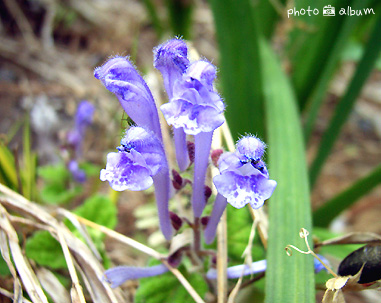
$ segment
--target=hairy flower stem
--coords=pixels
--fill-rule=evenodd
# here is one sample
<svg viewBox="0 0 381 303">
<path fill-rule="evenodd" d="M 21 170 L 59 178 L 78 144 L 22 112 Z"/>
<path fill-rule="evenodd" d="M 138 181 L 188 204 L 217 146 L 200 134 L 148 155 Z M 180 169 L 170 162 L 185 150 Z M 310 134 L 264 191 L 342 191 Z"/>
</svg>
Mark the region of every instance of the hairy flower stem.
<svg viewBox="0 0 381 303">
<path fill-rule="evenodd" d="M 170 240 L 172 236 L 172 229 L 168 207 L 170 183 L 169 173 L 166 169 L 166 171 L 158 174 L 152 177 L 155 188 L 155 193 L 157 205 L 159 221 L 161 230 L 164 236 L 168 240 Z"/>
<path fill-rule="evenodd" d="M 221 217 L 227 205 L 227 199 L 220 194 L 217 194 L 216 198 L 211 215 L 210 214 L 209 220 L 204 232 L 205 243 L 209 244 L 213 242 L 214 239 L 216 234 L 216 230 Z"/>
<path fill-rule="evenodd" d="M 206 202 L 205 193 L 205 181 L 208 162 L 211 145 L 212 140 L 213 132 L 207 132 L 203 133 L 200 133 L 194 136 L 195 140 L 195 150 L 194 173 L 192 203 L 194 215 L 195 218 L 199 218 L 202 214 Z"/>
<path fill-rule="evenodd" d="M 176 157 L 177 161 L 180 171 L 185 171 L 188 166 L 189 166 L 190 162 L 188 152 L 186 139 L 186 135 L 183 128 L 174 128 L 174 137 L 176 153 Z"/>
</svg>

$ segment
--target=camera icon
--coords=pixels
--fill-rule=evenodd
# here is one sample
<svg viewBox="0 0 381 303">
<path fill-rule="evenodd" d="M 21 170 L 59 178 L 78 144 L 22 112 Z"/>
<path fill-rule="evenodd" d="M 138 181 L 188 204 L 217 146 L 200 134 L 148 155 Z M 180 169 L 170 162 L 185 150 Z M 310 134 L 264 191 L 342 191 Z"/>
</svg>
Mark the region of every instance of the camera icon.
<svg viewBox="0 0 381 303">
<path fill-rule="evenodd" d="M 328 6 L 323 7 L 323 16 L 335 16 L 335 8 L 330 5 L 326 5 Z"/>
</svg>

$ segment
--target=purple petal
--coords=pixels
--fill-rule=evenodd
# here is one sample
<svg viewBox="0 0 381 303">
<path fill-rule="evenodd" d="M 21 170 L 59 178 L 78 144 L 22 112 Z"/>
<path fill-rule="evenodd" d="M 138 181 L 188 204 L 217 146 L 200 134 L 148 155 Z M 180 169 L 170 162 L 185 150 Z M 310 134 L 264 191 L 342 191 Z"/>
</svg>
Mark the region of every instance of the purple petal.
<svg viewBox="0 0 381 303">
<path fill-rule="evenodd" d="M 148 131 L 141 127 L 132 127 L 127 130 L 125 135 L 121 141 L 121 146 L 117 148 L 120 151 L 127 151 L 134 150 L 141 154 L 145 161 L 146 166 L 151 170 L 151 175 L 155 175 L 162 169 L 167 169 L 167 163 L 165 154 L 164 149 L 160 140 L 156 137 L 154 133 Z"/>
<path fill-rule="evenodd" d="M 219 193 L 224 196 L 231 205 L 237 208 L 241 208 L 250 203 L 252 208 L 256 209 L 262 206 L 265 200 L 267 200 L 272 194 L 276 186 L 276 182 L 274 180 L 270 180 L 258 170 L 253 168 L 250 164 L 244 164 L 245 174 L 246 170 L 250 170 L 252 174 L 242 175 L 234 171 L 227 171 L 214 177 L 213 181 Z"/>
<path fill-rule="evenodd" d="M 80 169 L 77 161 L 73 160 L 68 163 L 68 168 L 71 173 L 73 178 L 76 182 L 83 183 L 86 181 L 86 175 L 84 171 Z"/>
<path fill-rule="evenodd" d="M 150 267 L 143 267 L 121 266 L 115 267 L 107 270 L 104 274 L 104 280 L 109 283 L 110 283 L 112 288 L 118 287 L 125 282 L 129 280 L 150 277 L 160 275 L 168 272 L 168 268 L 162 264 Z"/>
<path fill-rule="evenodd" d="M 315 273 L 319 273 L 322 270 L 324 270 L 328 272 L 327 270 L 320 261 L 315 258 L 314 259 L 314 266 L 315 270 L 314 271 Z M 318 253 L 319 258 L 328 266 L 330 266 L 330 262 L 323 256 L 319 254 Z"/>
<path fill-rule="evenodd" d="M 154 66 L 162 73 L 164 84 L 169 100 L 171 100 L 173 95 L 173 91 L 176 80 L 181 78 L 189 64 L 189 61 L 187 57 L 187 48 L 186 43 L 182 40 L 177 38 L 168 41 L 160 45 L 154 49 Z"/>
<path fill-rule="evenodd" d="M 248 136 L 241 138 L 237 143 L 236 148 L 239 153 L 250 159 L 259 159 L 263 156 L 266 146 L 261 140 L 254 136 Z"/>
<path fill-rule="evenodd" d="M 212 243 L 214 239 L 216 234 L 216 230 L 221 217 L 226 207 L 227 203 L 227 199 L 220 194 L 217 194 L 216 199 L 214 203 L 212 212 L 210 216 L 206 227 L 204 231 L 204 236 L 206 244 L 210 244 Z"/>
<path fill-rule="evenodd" d="M 90 102 L 84 100 L 84 101 L 80 102 L 77 109 L 76 116 L 76 125 L 77 129 L 81 132 L 82 136 L 86 128 L 87 127 L 92 123 L 94 114 L 95 108 Z"/>
<path fill-rule="evenodd" d="M 174 131 L 174 139 L 175 143 L 176 157 L 179 168 L 181 171 L 185 171 L 188 167 L 190 163 L 187 144 L 186 135 L 183 128 L 179 127 L 180 128 L 174 128 L 173 133 Z"/>
<path fill-rule="evenodd" d="M 227 268 L 227 278 L 230 279 L 241 278 L 239 277 L 244 276 L 256 274 L 264 272 L 266 270 L 267 264 L 266 260 L 262 260 L 254 262 L 252 264 L 248 265 L 247 264 L 234 266 L 230 267 Z M 217 279 L 217 272 L 215 269 L 211 269 L 206 273 L 207 278 L 212 279 Z"/>
<path fill-rule="evenodd" d="M 205 190 L 205 184 L 206 172 L 208 164 L 209 155 L 212 141 L 213 131 L 208 133 L 200 133 L 195 136 L 195 151 L 194 174 L 193 186 L 192 201 L 193 211 L 196 218 L 200 217 L 202 213 L 206 203 Z"/>
<path fill-rule="evenodd" d="M 138 153 L 132 150 L 131 154 L 126 152 L 112 153 L 107 154 L 107 160 L 106 169 L 101 169 L 100 178 L 103 181 L 109 181 L 111 187 L 117 191 L 130 190 L 137 191 L 144 190 L 150 187 L 153 183 L 150 169 L 146 167 L 144 158 Z"/>
<path fill-rule="evenodd" d="M 137 125 L 144 127 L 154 132 L 160 140 L 162 139 L 159 120 L 156 106 L 151 93 L 147 85 L 143 79 L 138 73 L 128 58 L 122 57 L 114 57 L 106 62 L 103 66 L 96 68 L 93 75 L 102 82 L 106 88 L 117 96 L 123 108 L 127 114 Z"/>
</svg>

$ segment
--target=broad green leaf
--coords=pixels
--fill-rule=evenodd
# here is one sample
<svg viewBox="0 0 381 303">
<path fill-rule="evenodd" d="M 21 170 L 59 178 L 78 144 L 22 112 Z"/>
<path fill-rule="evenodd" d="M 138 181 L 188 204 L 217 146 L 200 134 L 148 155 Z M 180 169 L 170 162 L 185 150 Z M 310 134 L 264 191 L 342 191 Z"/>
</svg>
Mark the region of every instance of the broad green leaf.
<svg viewBox="0 0 381 303">
<path fill-rule="evenodd" d="M 376 61 L 379 56 L 381 48 L 381 17 L 379 16 L 371 34 L 368 40 L 365 52 L 345 93 L 337 105 L 333 116 L 326 131 L 324 133 L 319 146 L 317 154 L 310 168 L 310 180 L 312 186 L 317 179 L 322 168 L 333 147 L 336 140 L 340 133 L 341 129 L 346 121 L 365 82 L 372 70 Z"/>
<path fill-rule="evenodd" d="M 135 295 L 135 303 L 164 303 L 170 302 L 176 303 L 193 302 L 193 300 L 186 290 L 172 273 L 167 273 L 159 276 L 148 278 L 140 279 L 140 284 Z M 187 274 L 189 273 L 183 273 L 185 277 L 194 288 L 198 294 L 202 297 L 204 296 L 208 289 L 205 281 L 199 273 Z"/>
<path fill-rule="evenodd" d="M 242 264 L 243 260 L 242 255 L 244 251 L 248 244 L 250 234 L 253 221 L 247 209 L 242 209 L 238 210 L 228 205 L 227 208 L 227 224 L 228 228 L 227 239 L 229 262 L 229 266 L 237 264 Z M 259 241 L 257 236 L 253 245 L 252 256 L 254 260 L 265 259 L 263 246 L 261 246 Z"/>
<path fill-rule="evenodd" d="M 43 166 L 38 168 L 38 175 L 42 178 L 47 182 L 52 183 L 64 183 L 69 178 L 70 174 L 63 163 L 55 165 L 49 165 Z"/>
<path fill-rule="evenodd" d="M 304 228 L 311 232 L 311 215 L 308 179 L 302 132 L 297 107 L 296 99 L 287 78 L 284 73 L 276 56 L 266 43 L 261 44 L 263 68 L 262 72 L 264 89 L 268 138 L 268 152 L 270 177 L 278 183 L 273 195 L 268 203 L 269 207 L 269 233 L 267 257 L 268 267 L 266 274 L 266 302 L 280 302 L 284 303 L 293 302 L 313 302 L 315 299 L 313 261 L 312 256 L 303 255 L 296 252 L 290 258 L 285 251 L 285 247 L 290 244 L 305 249 L 305 243 L 299 236 L 299 229 Z"/>
<path fill-rule="evenodd" d="M 82 188 L 79 186 L 73 187 L 69 189 L 66 188 L 65 184 L 59 183 L 54 183 L 52 184 L 48 184 L 44 186 L 40 193 L 41 198 L 44 203 L 57 205 L 66 203 L 70 202 L 73 198 L 77 196 L 82 192 Z"/>
<path fill-rule="evenodd" d="M 53 269 L 61 269 L 67 267 L 65 258 L 64 257 L 61 246 L 57 240 L 52 237 L 48 231 L 37 231 L 31 237 L 27 239 L 25 248 L 26 254 L 28 258 L 32 259 L 40 265 L 49 267 Z"/>
<path fill-rule="evenodd" d="M 117 208 L 107 196 L 95 195 L 85 200 L 83 204 L 74 210 L 74 213 L 86 219 L 96 223 L 107 227 L 111 229 L 115 228 L 117 221 Z"/>
<path fill-rule="evenodd" d="M 216 32 L 220 53 L 220 61 L 219 65 L 220 71 L 219 77 L 222 88 L 222 94 L 227 105 L 226 116 L 233 136 L 237 137 L 247 132 L 255 133 L 262 138 L 265 134 L 264 129 L 263 112 L 262 79 L 261 81 L 259 50 L 258 43 L 259 31 L 257 23 L 260 13 L 255 7 L 259 2 L 246 0 L 234 1 L 236 0 L 210 0 L 215 22 Z"/>
<path fill-rule="evenodd" d="M 347 189 L 340 193 L 336 196 L 327 202 L 317 210 L 313 213 L 313 219 L 314 225 L 318 226 L 327 227 L 332 221 L 336 217 L 343 211 L 347 209 L 352 205 L 360 198 L 369 192 L 381 183 L 381 165 L 377 167 L 367 175 L 356 182 Z"/>
</svg>

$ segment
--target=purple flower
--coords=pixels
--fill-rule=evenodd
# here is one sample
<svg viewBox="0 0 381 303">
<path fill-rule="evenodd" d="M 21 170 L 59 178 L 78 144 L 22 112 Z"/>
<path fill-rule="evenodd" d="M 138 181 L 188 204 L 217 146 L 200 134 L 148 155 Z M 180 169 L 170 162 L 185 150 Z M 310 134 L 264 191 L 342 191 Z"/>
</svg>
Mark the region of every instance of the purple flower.
<svg viewBox="0 0 381 303">
<path fill-rule="evenodd" d="M 105 272 L 105 281 L 111 284 L 111 287 L 114 288 L 119 286 L 125 282 L 129 280 L 150 277 L 160 275 L 168 272 L 168 268 L 165 265 L 161 264 L 156 266 L 148 267 L 143 267 L 121 266 L 115 267 L 110 269 Z"/>
<path fill-rule="evenodd" d="M 154 49 L 154 67 L 158 69 L 161 73 L 163 77 L 165 87 L 169 100 L 172 99 L 174 87 L 177 80 L 181 79 L 183 74 L 189 65 L 189 61 L 187 56 L 188 52 L 187 45 L 183 40 L 175 38 L 168 41 L 160 45 Z"/>
<path fill-rule="evenodd" d="M 129 117 L 138 125 L 154 132 L 159 139 L 162 140 L 160 125 L 156 106 L 152 95 L 146 83 L 136 70 L 132 63 L 125 57 L 114 57 L 106 62 L 103 66 L 96 68 L 94 72 L 94 76 L 101 81 L 108 90 L 117 96 L 123 108 Z"/>
<path fill-rule="evenodd" d="M 117 191 L 122 191 L 127 189 L 135 191 L 144 190 L 148 188 L 153 184 L 153 180 L 152 176 L 157 175 L 162 168 L 166 169 L 166 162 L 164 150 L 161 143 L 154 134 L 141 127 L 130 127 L 121 141 L 121 146 L 118 147 L 118 153 L 113 152 L 108 154 L 106 168 L 101 170 L 100 177 L 101 181 L 109 181 L 111 187 Z"/>
<path fill-rule="evenodd" d="M 77 161 L 76 160 L 72 160 L 68 163 L 67 167 L 72 175 L 73 178 L 76 182 L 83 183 L 86 181 L 86 176 L 85 172 L 81 169 L 80 169 Z"/>
<path fill-rule="evenodd" d="M 93 120 L 93 116 L 95 108 L 90 102 L 83 100 L 78 106 L 76 113 L 75 122 L 75 126 L 72 130 L 67 133 L 67 139 L 68 143 L 74 147 L 78 157 L 81 154 L 82 144 L 85 134 L 87 127 L 91 124 Z"/>
<path fill-rule="evenodd" d="M 187 69 L 181 79 L 177 79 L 173 91 L 173 96 L 169 103 L 163 104 L 160 108 L 169 125 L 173 125 L 176 128 L 183 128 L 185 132 L 190 135 L 196 135 L 202 132 L 211 132 L 223 124 L 225 120 L 223 113 L 225 106 L 217 92 L 213 89 L 213 84 L 216 74 L 215 67 L 207 61 L 199 60 L 191 64 Z"/>
<path fill-rule="evenodd" d="M 144 160 L 145 164 L 140 161 L 140 157 L 133 151 L 130 156 L 125 154 L 121 155 L 117 153 L 110 156 L 110 164 L 100 176 L 105 180 L 111 180 L 110 184 L 119 190 L 129 188 L 137 190 L 149 187 L 153 182 L 155 186 L 155 192 L 161 229 L 166 239 L 169 240 L 172 235 L 172 229 L 169 215 L 168 206 L 170 191 L 170 184 L 169 171 L 164 151 L 161 147 L 160 152 L 150 152 L 147 150 L 132 148 L 137 151 Z M 156 137 L 162 144 L 162 137 L 159 119 L 157 109 L 151 92 L 143 79 L 136 70 L 131 62 L 126 57 L 114 57 L 106 62 L 103 66 L 96 68 L 94 72 L 94 76 L 102 81 L 106 88 L 117 96 L 123 108 L 129 117 L 139 126 L 152 132 L 152 137 Z M 158 168 L 158 158 L 162 166 L 159 174 L 154 170 Z M 126 144 L 127 148 L 126 151 L 118 151 L 129 154 L 129 148 Z"/>
<path fill-rule="evenodd" d="M 239 277 L 244 276 L 256 274 L 260 273 L 265 272 L 267 265 L 267 264 L 266 260 L 262 260 L 254 262 L 252 264 L 248 265 L 246 264 L 229 267 L 227 269 L 227 278 L 230 279 L 241 278 Z M 217 272 L 215 269 L 211 269 L 207 272 L 206 277 L 209 279 L 217 279 Z"/>
<path fill-rule="evenodd" d="M 242 276 L 246 276 L 261 273 L 266 271 L 267 267 L 267 260 L 261 260 L 252 263 L 251 265 L 246 264 L 238 265 L 227 268 L 227 279 L 234 279 L 239 278 Z M 314 262 L 315 274 L 326 268 L 318 260 L 314 258 Z M 212 268 L 207 272 L 206 277 L 209 279 L 217 279 L 217 273 L 216 269 Z M 318 255 L 326 264 L 330 264 L 329 263 L 326 258 L 320 255 Z"/>
<path fill-rule="evenodd" d="M 188 52 L 186 43 L 183 40 L 175 38 L 177 39 L 172 39 L 160 45 L 154 49 L 154 65 L 162 74 L 166 91 L 168 96 L 168 100 L 172 100 L 174 87 L 178 80 L 181 80 L 183 74 L 189 65 L 189 61 L 187 57 Z M 187 148 L 186 135 L 182 127 L 178 128 L 174 128 L 174 137 L 177 163 L 181 171 L 183 171 L 189 166 L 190 162 Z"/>
<path fill-rule="evenodd" d="M 265 163 L 259 158 L 263 155 L 265 146 L 259 139 L 253 136 L 248 136 L 241 139 L 236 146 L 236 152 L 232 153 L 226 153 L 220 156 L 219 163 L 220 175 L 215 176 L 213 180 L 218 192 L 225 197 L 230 204 L 237 208 L 241 208 L 249 203 L 255 209 L 261 207 L 265 201 L 271 196 L 277 184 L 275 180 L 269 180 L 268 172 Z"/>
</svg>

